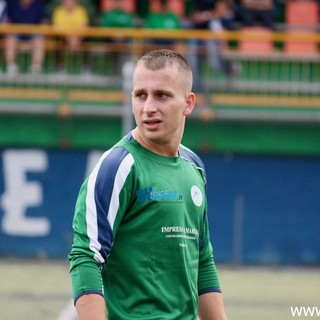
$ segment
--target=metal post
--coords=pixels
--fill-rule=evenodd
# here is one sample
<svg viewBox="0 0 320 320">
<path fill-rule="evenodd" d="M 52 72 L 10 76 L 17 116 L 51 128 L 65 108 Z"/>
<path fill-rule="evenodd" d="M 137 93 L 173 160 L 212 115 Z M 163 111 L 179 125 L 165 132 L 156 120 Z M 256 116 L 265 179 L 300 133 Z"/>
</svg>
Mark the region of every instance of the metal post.
<svg viewBox="0 0 320 320">
<path fill-rule="evenodd" d="M 122 136 L 126 135 L 129 131 L 133 129 L 133 117 L 131 105 L 132 80 L 134 65 L 133 61 L 129 60 L 124 63 L 122 68 L 123 86 L 123 91 L 125 94 L 125 98 L 123 107 L 122 118 Z"/>
</svg>

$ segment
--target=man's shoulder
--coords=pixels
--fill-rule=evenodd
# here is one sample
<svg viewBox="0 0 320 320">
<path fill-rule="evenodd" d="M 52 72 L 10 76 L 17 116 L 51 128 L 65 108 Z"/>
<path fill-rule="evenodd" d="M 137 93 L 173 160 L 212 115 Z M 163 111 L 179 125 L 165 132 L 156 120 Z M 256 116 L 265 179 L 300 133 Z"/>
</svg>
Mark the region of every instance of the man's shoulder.
<svg viewBox="0 0 320 320">
<path fill-rule="evenodd" d="M 131 146 L 134 140 L 131 134 L 127 134 L 129 135 L 125 136 L 115 144 L 112 148 L 108 150 L 103 154 L 102 158 L 106 159 L 106 163 L 110 164 L 110 162 L 115 162 L 119 164 L 126 158 L 133 158 L 134 149 L 135 148 Z"/>
<path fill-rule="evenodd" d="M 181 156 L 186 155 L 194 157 L 200 158 L 197 154 L 197 153 L 193 151 L 193 150 L 186 146 L 182 144 L 179 145 L 179 151 Z"/>
<path fill-rule="evenodd" d="M 134 136 L 133 138 L 132 132 L 129 132 L 128 134 L 123 137 L 115 144 L 113 148 L 123 148 L 127 149 L 130 144 L 134 141 Z"/>
<path fill-rule="evenodd" d="M 110 149 L 104 152 L 99 161 L 97 166 L 99 171 L 100 175 L 104 175 L 108 176 L 113 172 L 115 177 L 117 172 L 130 171 L 130 169 L 134 163 L 134 159 L 132 155 L 122 142 L 120 141 Z"/>
<path fill-rule="evenodd" d="M 181 144 L 179 147 L 180 156 L 193 164 L 198 168 L 200 169 L 204 169 L 204 165 L 199 155 L 197 154 L 189 148 Z"/>
</svg>

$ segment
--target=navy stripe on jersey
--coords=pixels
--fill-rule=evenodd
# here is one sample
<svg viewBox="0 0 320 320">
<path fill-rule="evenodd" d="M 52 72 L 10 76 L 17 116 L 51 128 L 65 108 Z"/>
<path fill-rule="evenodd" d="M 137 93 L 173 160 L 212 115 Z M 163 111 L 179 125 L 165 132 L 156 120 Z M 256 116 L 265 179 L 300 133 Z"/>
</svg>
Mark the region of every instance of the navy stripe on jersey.
<svg viewBox="0 0 320 320">
<path fill-rule="evenodd" d="M 208 292 L 213 292 L 222 293 L 221 289 L 219 288 L 205 288 L 207 289 L 200 290 L 198 293 L 199 296 L 203 294 L 210 293 Z"/>
<path fill-rule="evenodd" d="M 95 199 L 97 215 L 98 233 L 98 241 L 101 245 L 101 252 L 100 252 L 106 262 L 109 253 L 110 254 L 113 243 L 113 236 L 112 229 L 109 223 L 107 215 L 108 215 L 115 179 L 118 169 L 121 163 L 128 153 L 126 149 L 120 147 L 112 149 L 109 155 L 102 161 L 97 178 L 95 186 Z"/>
<path fill-rule="evenodd" d="M 203 216 L 202 227 L 201 233 L 199 239 L 199 250 L 201 251 L 203 249 L 204 243 L 204 236 L 205 224 L 207 217 L 207 213 L 205 209 Z"/>
<path fill-rule="evenodd" d="M 203 170 L 203 173 L 205 170 L 204 165 L 199 156 L 192 152 L 188 150 L 183 148 L 179 148 L 180 156 L 186 159 L 192 163 L 199 169 Z"/>
<path fill-rule="evenodd" d="M 126 137 L 127 141 L 133 141 L 134 139 L 134 137 L 132 131 L 130 131 L 127 135 Z"/>
</svg>

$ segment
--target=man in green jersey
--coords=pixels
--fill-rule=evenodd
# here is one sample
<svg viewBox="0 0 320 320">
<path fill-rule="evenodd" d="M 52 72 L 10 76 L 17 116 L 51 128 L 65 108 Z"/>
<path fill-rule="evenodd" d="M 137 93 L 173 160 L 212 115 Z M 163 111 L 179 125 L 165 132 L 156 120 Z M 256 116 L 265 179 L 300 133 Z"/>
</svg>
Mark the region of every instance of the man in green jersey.
<svg viewBox="0 0 320 320">
<path fill-rule="evenodd" d="M 133 77 L 132 108 L 137 127 L 103 155 L 92 172 L 81 187 L 76 206 L 73 225 L 74 239 L 72 250 L 69 256 L 74 299 L 79 319 L 84 320 L 114 319 L 118 320 L 135 319 L 164 320 L 168 319 L 194 320 L 198 318 L 208 320 L 226 320 L 219 281 L 210 242 L 207 214 L 206 183 L 203 165 L 198 156 L 180 143 L 183 135 L 186 117 L 192 113 L 196 98 L 192 91 L 192 74 L 189 65 L 181 55 L 172 51 L 164 49 L 149 52 L 142 56 L 136 64 Z"/>
</svg>

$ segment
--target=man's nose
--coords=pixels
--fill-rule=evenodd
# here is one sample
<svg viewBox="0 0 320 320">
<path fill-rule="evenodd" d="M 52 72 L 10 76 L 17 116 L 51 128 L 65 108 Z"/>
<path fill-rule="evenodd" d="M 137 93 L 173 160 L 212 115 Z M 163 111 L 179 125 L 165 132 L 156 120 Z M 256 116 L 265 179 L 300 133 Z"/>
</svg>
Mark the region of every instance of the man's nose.
<svg viewBox="0 0 320 320">
<path fill-rule="evenodd" d="M 144 105 L 143 111 L 146 113 L 152 113 L 157 111 L 156 102 L 152 97 L 148 97 L 145 102 Z"/>
</svg>

